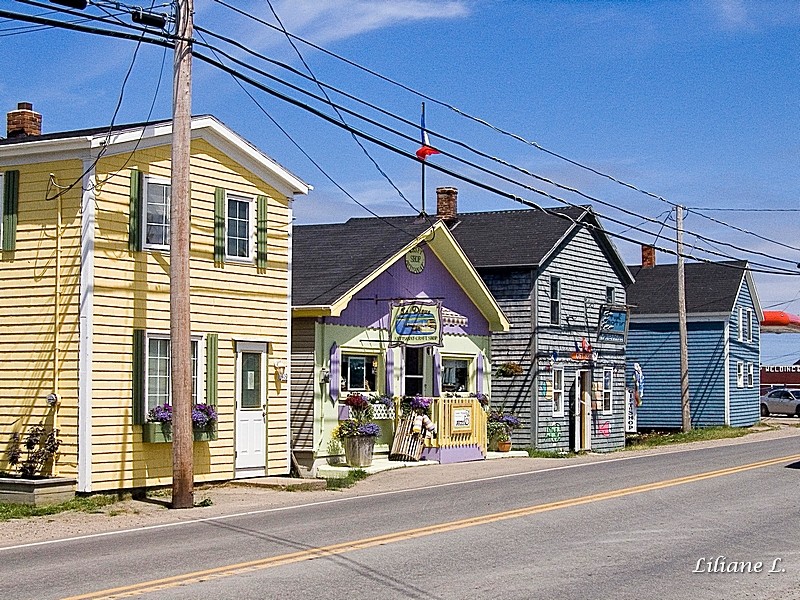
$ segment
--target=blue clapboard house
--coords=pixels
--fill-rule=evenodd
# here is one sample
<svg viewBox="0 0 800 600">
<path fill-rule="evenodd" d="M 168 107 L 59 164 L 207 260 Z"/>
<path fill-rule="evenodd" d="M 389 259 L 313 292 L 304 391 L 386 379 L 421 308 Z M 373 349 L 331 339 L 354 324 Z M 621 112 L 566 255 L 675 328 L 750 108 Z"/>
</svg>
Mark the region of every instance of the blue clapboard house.
<svg viewBox="0 0 800 600">
<path fill-rule="evenodd" d="M 746 261 L 685 264 L 685 289 L 687 316 L 691 421 L 693 426 L 749 426 L 759 421 L 760 323 L 763 317 L 755 286 Z M 680 428 L 682 424 L 679 335 L 676 264 L 655 265 L 653 248 L 643 248 L 643 266 L 630 267 L 636 281 L 627 288 L 627 301 L 631 308 L 627 347 L 627 381 L 632 389 L 634 363 L 640 364 L 644 377 L 642 403 L 637 412 L 639 429 L 665 429 Z"/>
</svg>

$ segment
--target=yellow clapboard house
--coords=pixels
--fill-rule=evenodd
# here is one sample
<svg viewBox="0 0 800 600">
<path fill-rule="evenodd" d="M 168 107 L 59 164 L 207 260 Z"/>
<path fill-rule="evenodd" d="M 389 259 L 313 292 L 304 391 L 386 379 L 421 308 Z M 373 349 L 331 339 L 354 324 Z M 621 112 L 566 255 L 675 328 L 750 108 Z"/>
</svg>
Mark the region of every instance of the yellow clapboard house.
<svg viewBox="0 0 800 600">
<path fill-rule="evenodd" d="M 169 402 L 169 277 L 170 121 L 41 135 L 41 116 L 26 102 L 8 114 L 8 137 L 0 141 L 0 204 L 2 211 L 0 286 L 0 471 L 10 471 L 5 452 L 12 434 L 39 424 L 57 428 L 62 443 L 51 473 L 77 479 L 77 491 L 88 492 L 169 484 L 172 476 L 170 427 L 146 422 L 151 409 Z M 290 326 L 290 240 L 293 196 L 307 193 L 310 187 L 211 116 L 192 118 L 191 167 L 191 232 L 190 245 L 192 361 L 195 404 L 212 404 L 219 416 L 215 426 L 195 434 L 194 467 L 196 482 L 289 473 L 290 456 L 288 387 L 285 382 Z"/>
</svg>

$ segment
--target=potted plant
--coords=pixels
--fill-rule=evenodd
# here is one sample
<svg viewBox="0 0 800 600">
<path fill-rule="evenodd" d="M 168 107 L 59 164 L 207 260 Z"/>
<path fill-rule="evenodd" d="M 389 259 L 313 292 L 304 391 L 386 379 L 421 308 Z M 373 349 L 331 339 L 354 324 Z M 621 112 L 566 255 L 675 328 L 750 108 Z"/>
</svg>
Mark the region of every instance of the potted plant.
<svg viewBox="0 0 800 600">
<path fill-rule="evenodd" d="M 75 498 L 75 479 L 52 476 L 53 464 L 61 444 L 57 429 L 50 429 L 40 424 L 30 428 L 25 434 L 14 431 L 7 449 L 7 460 L 10 467 L 16 468 L 17 474 L 0 473 L 0 501 L 35 506 L 62 502 Z"/>
<path fill-rule="evenodd" d="M 148 412 L 147 421 L 143 425 L 142 433 L 143 443 L 163 443 L 172 441 L 172 405 L 166 403 L 155 407 Z M 217 439 L 216 424 L 218 417 L 216 410 L 213 405 L 202 403 L 193 405 L 191 415 L 194 441 L 208 441 Z"/>
<path fill-rule="evenodd" d="M 487 429 L 488 449 L 492 451 L 508 452 L 511 448 L 511 432 L 521 425 L 519 418 L 512 414 L 502 411 L 490 411 L 487 420 Z"/>
<path fill-rule="evenodd" d="M 334 439 L 340 441 L 344 449 L 346 463 L 351 467 L 364 467 L 372 464 L 375 441 L 380 434 L 380 427 L 372 421 L 373 412 L 371 403 L 365 396 L 359 393 L 351 393 L 341 402 L 350 408 L 350 418 L 341 420 L 333 433 Z"/>
<path fill-rule="evenodd" d="M 523 374 L 523 368 L 519 363 L 515 362 L 506 362 L 498 365 L 496 372 L 496 377 L 511 377 Z"/>
</svg>

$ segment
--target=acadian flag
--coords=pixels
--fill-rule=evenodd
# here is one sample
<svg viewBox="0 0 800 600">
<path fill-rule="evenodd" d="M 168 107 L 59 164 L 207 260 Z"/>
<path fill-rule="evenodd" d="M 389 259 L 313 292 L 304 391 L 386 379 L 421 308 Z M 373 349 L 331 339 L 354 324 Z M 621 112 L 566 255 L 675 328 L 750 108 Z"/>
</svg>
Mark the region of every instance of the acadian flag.
<svg viewBox="0 0 800 600">
<path fill-rule="evenodd" d="M 416 151 L 416 155 L 419 159 L 424 161 L 428 156 L 441 153 L 431 146 L 429 140 L 425 125 L 425 107 L 423 102 L 422 106 L 421 121 L 421 138 L 422 146 Z"/>
</svg>

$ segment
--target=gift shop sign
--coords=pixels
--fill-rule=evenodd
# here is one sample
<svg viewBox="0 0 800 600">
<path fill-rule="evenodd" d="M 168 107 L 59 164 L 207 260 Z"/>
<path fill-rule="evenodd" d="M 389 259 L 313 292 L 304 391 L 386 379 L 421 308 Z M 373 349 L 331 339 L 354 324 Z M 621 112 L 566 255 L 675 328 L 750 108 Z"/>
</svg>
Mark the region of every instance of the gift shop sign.
<svg viewBox="0 0 800 600">
<path fill-rule="evenodd" d="M 407 300 L 403 301 L 393 301 L 390 306 L 389 346 L 406 346 L 413 347 L 442 346 L 442 308 L 440 302 L 432 300 Z"/>
</svg>

